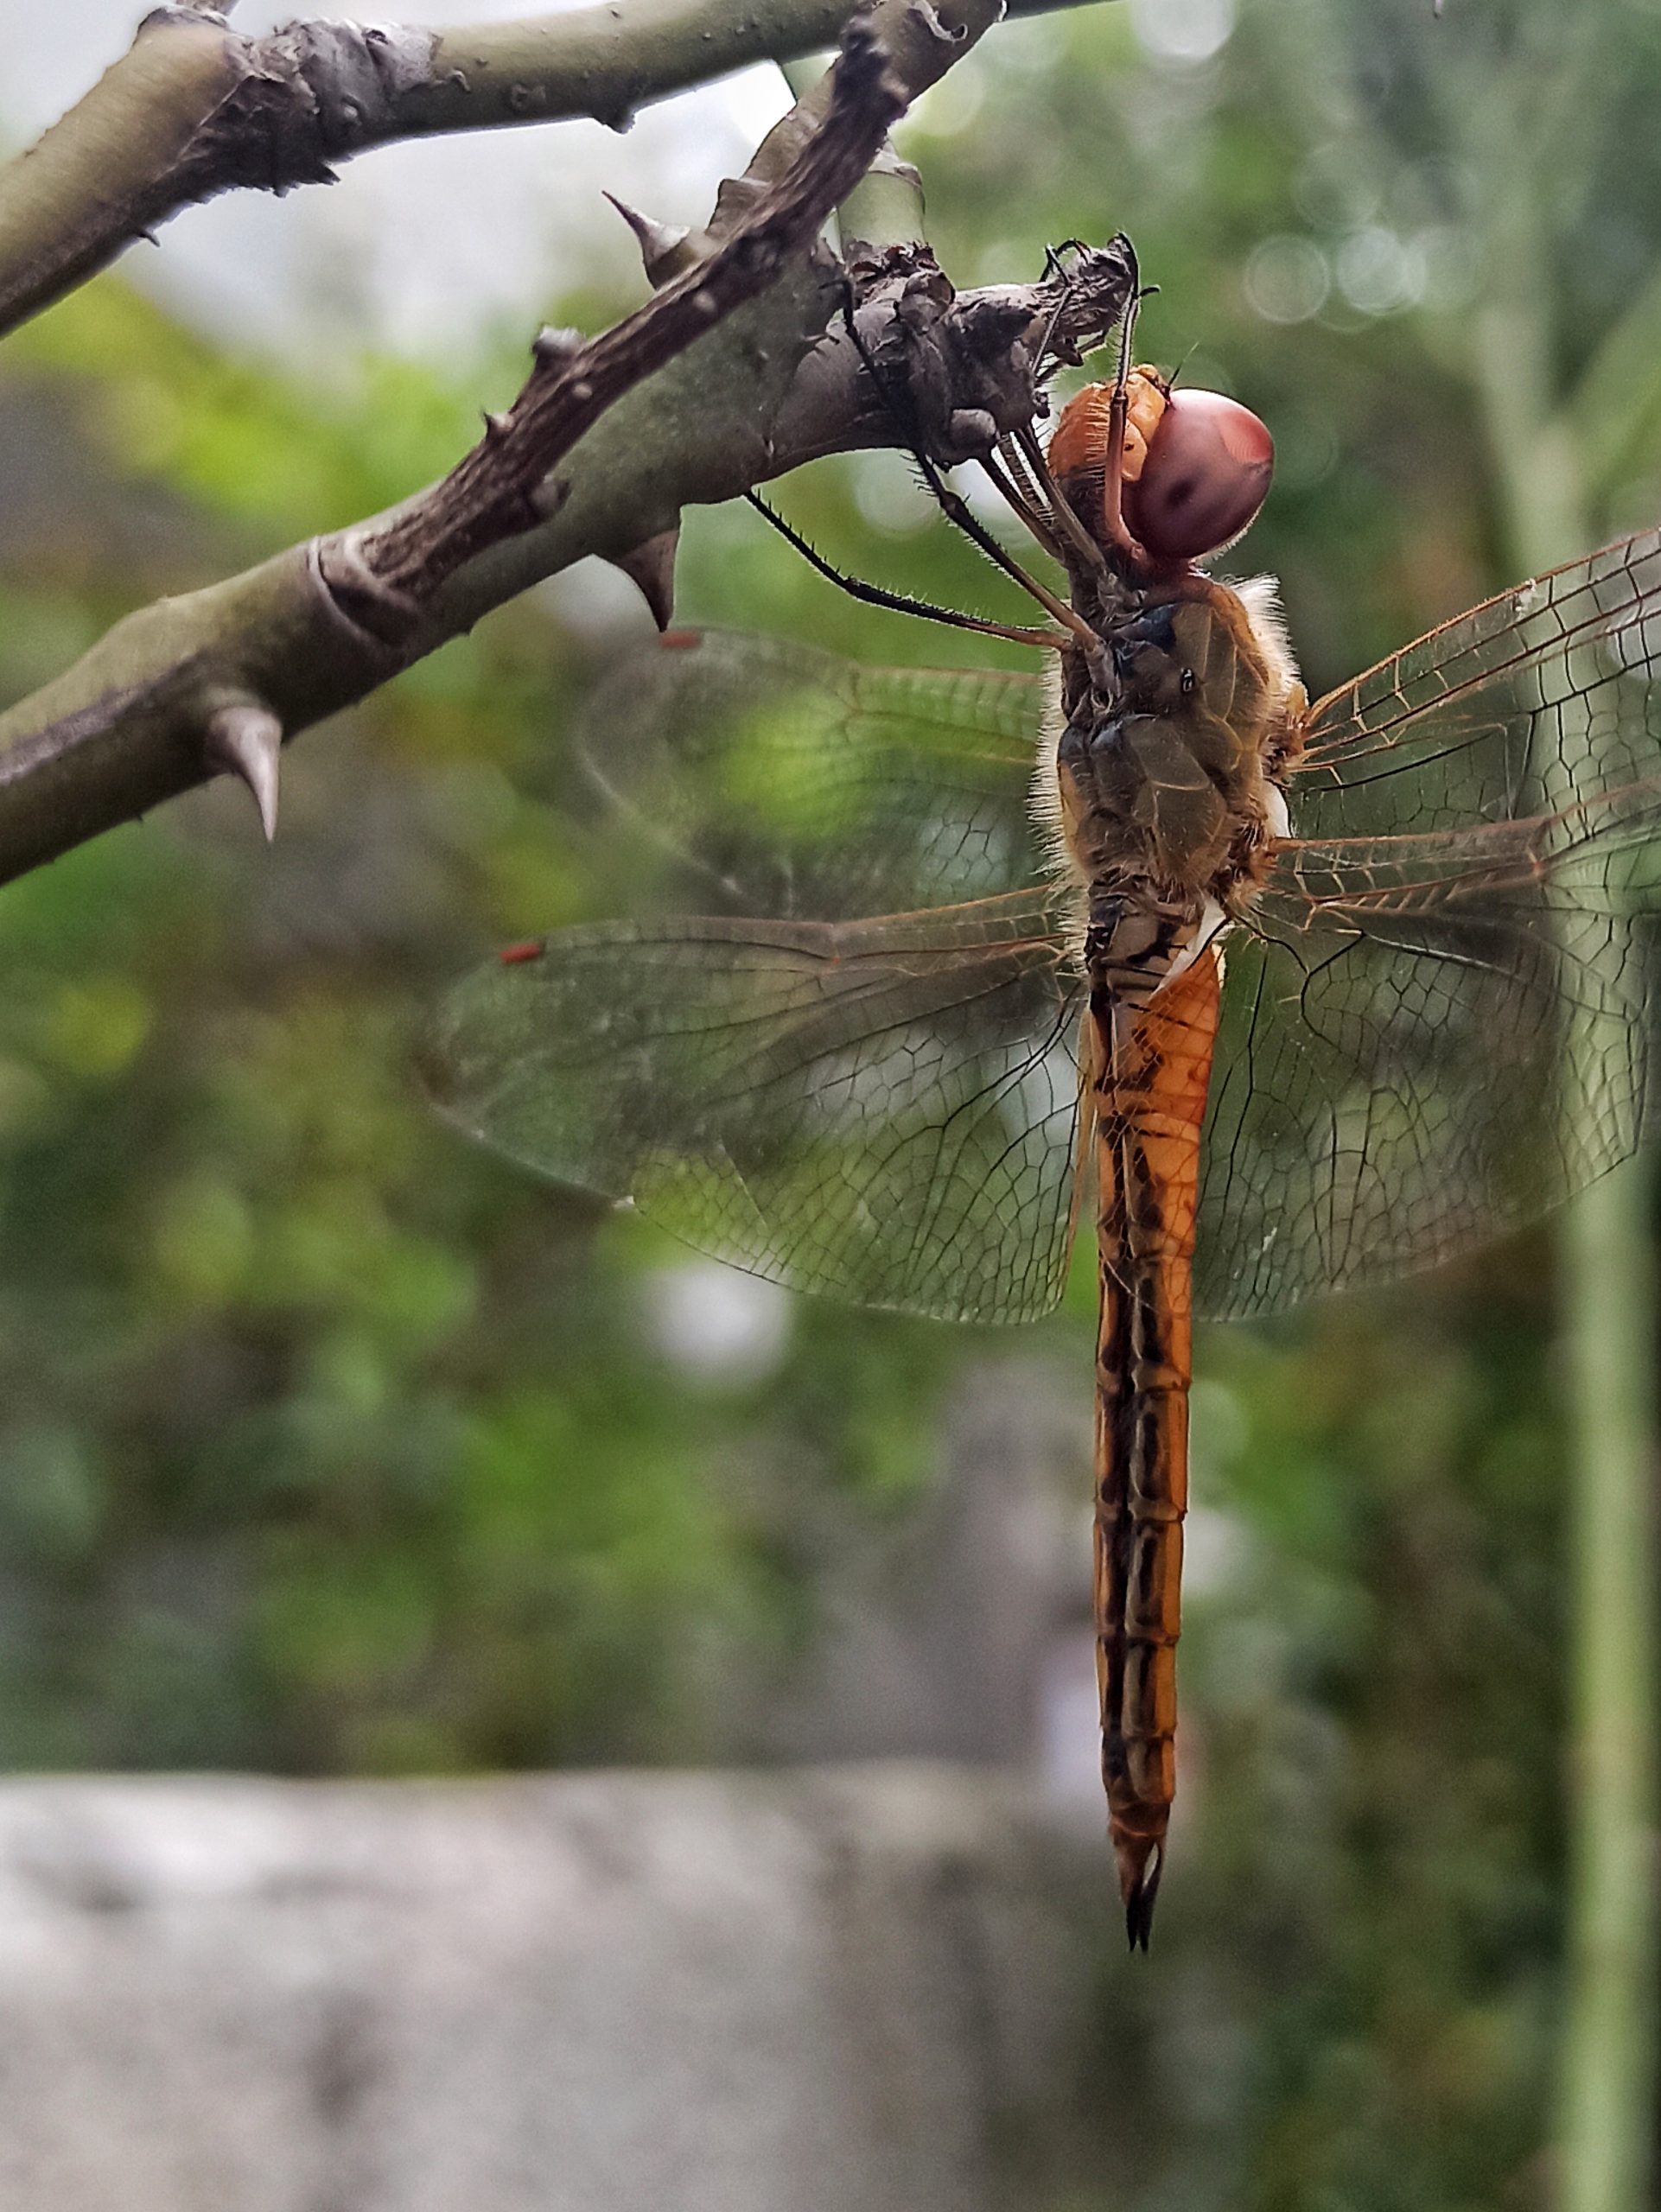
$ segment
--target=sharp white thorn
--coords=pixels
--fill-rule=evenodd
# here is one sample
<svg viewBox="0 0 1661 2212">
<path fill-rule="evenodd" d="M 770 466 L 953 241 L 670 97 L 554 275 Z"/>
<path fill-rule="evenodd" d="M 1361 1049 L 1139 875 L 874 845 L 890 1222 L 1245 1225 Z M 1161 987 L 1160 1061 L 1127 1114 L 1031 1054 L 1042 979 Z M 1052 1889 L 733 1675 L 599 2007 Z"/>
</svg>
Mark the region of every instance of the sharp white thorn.
<svg viewBox="0 0 1661 2212">
<path fill-rule="evenodd" d="M 608 190 L 602 194 L 618 212 L 635 236 L 648 280 L 657 284 L 690 235 L 686 227 L 665 225 L 637 211 Z"/>
<path fill-rule="evenodd" d="M 205 749 L 208 759 L 224 770 L 239 776 L 254 797 L 266 842 L 274 840 L 278 810 L 279 773 L 283 733 L 281 722 L 269 709 L 251 703 L 236 703 L 217 709 L 208 722 Z"/>
<path fill-rule="evenodd" d="M 633 581 L 642 592 L 659 631 L 667 630 L 673 616 L 675 564 L 679 533 L 678 526 L 647 539 L 627 553 L 614 559 L 613 564 Z"/>
</svg>

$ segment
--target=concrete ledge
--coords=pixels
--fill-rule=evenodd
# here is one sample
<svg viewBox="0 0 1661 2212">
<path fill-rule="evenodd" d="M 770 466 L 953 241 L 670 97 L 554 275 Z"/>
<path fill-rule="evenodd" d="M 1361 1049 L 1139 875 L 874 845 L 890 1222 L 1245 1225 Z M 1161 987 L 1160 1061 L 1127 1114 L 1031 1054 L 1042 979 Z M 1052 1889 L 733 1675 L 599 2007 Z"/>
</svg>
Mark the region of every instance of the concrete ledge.
<svg viewBox="0 0 1661 2212">
<path fill-rule="evenodd" d="M 10 2212 L 971 2212 L 1007 2201 L 1002 2145 L 1030 2137 L 1075 2071 L 1111 1911 L 1103 1844 L 1034 1819 L 1024 1785 L 984 1770 L 898 1764 L 768 1774 L 600 1773 L 456 1783 L 302 1783 L 219 1777 L 12 1780 L 0 1788 L 0 2200 Z"/>
</svg>

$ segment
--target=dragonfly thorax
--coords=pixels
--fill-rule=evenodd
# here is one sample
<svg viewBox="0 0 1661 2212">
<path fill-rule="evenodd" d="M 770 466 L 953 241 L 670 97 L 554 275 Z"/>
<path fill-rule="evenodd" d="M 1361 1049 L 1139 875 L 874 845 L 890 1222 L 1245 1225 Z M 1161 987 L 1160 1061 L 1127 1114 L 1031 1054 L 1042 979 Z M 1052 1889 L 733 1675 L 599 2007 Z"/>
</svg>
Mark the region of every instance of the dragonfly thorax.
<svg viewBox="0 0 1661 2212">
<path fill-rule="evenodd" d="M 1069 857 L 1093 912 L 1137 899 L 1196 921 L 1208 902 L 1232 912 L 1250 893 L 1275 812 L 1269 772 L 1282 747 L 1293 691 L 1288 667 L 1238 594 L 1194 570 L 1167 587 L 1128 596 L 1102 623 L 1108 675 L 1091 671 L 1081 651 L 1065 655 L 1062 728 L 1055 753 L 1061 827 Z"/>
</svg>

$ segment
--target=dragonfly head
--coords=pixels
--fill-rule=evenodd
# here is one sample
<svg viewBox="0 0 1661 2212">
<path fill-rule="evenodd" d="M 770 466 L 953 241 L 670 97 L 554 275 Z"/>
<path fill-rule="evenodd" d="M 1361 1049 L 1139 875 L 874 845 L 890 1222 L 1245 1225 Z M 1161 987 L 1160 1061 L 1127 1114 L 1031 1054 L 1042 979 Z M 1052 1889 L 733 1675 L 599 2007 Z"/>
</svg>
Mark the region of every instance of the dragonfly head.
<svg viewBox="0 0 1661 2212">
<path fill-rule="evenodd" d="M 1049 447 L 1050 470 L 1081 520 L 1111 554 L 1117 553 L 1134 569 L 1168 571 L 1226 548 L 1244 531 L 1262 507 L 1272 474 L 1273 443 L 1267 428 L 1252 412 L 1223 393 L 1172 387 L 1152 368 L 1132 369 L 1124 383 L 1121 429 L 1116 432 L 1116 384 L 1086 385 L 1063 410 Z"/>
</svg>

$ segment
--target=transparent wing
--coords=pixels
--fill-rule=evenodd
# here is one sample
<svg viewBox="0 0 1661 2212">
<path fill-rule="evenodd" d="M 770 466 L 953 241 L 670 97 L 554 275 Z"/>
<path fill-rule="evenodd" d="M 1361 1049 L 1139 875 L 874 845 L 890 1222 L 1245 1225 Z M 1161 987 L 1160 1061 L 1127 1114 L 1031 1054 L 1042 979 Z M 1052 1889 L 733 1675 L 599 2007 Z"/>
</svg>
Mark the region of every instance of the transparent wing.
<svg viewBox="0 0 1661 2212">
<path fill-rule="evenodd" d="M 635 905 L 830 920 L 944 906 L 1013 892 L 1043 878 L 1046 865 L 1028 815 L 1028 793 L 1046 693 L 1036 676 L 864 668 L 823 652 L 761 637 L 682 632 L 621 663 L 587 704 L 575 745 L 617 827 L 613 867 L 627 874 Z"/>
<path fill-rule="evenodd" d="M 1461 616 L 1320 704 L 1291 789 L 1295 821 L 1306 840 L 1282 846 L 1249 937 L 1231 941 L 1217 1069 L 1207 1117 L 1198 1287 L 1203 1310 L 1225 1315 L 1274 1310 L 1320 1289 L 1388 1279 L 1453 1257 L 1557 1203 L 1636 1148 L 1654 1116 L 1661 710 L 1657 684 L 1661 540 L 1651 531 Z"/>
<path fill-rule="evenodd" d="M 1658 760 L 1653 671 L 1661 645 L 1661 532 L 1651 529 L 1503 594 L 1435 630 L 1325 697 L 1308 714 L 1303 752 L 1289 773 L 1295 824 L 1307 838 L 1435 830 L 1524 817 L 1646 779 Z"/>
<path fill-rule="evenodd" d="M 1081 992 L 1044 894 L 1029 892 L 952 909 L 837 925 L 719 918 L 573 929 L 466 977 L 442 1005 L 424 1055 L 428 1082 L 444 1112 L 471 1134 L 552 1178 L 637 1204 L 642 1212 L 697 1248 L 785 1284 L 858 1302 L 954 1319 L 1009 1321 L 1041 1315 L 1060 1297 L 1070 1244 L 1080 1109 L 1077 1044 Z"/>
</svg>

